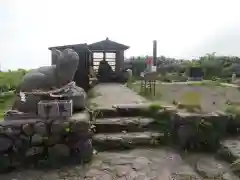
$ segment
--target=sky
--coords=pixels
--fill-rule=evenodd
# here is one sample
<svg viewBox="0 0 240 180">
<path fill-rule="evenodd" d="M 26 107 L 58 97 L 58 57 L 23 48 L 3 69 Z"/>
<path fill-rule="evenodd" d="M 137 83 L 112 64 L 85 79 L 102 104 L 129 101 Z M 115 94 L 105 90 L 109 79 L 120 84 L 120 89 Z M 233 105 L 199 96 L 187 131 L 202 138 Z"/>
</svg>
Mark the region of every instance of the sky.
<svg viewBox="0 0 240 180">
<path fill-rule="evenodd" d="M 130 46 L 130 49 L 126 51 L 125 56 L 152 55 L 152 41 L 157 40 L 158 45 L 157 54 L 177 58 L 182 58 L 189 59 L 196 58 L 207 53 L 215 52 L 220 55 L 227 55 L 240 56 L 240 15 L 239 10 L 240 4 L 240 0 L 0 0 L 0 60 L 1 70 L 24 68 L 25 69 L 36 68 L 40 66 L 50 65 L 51 59 L 50 52 L 47 47 L 70 44 L 91 43 L 103 40 L 107 37 L 111 40 Z"/>
</svg>

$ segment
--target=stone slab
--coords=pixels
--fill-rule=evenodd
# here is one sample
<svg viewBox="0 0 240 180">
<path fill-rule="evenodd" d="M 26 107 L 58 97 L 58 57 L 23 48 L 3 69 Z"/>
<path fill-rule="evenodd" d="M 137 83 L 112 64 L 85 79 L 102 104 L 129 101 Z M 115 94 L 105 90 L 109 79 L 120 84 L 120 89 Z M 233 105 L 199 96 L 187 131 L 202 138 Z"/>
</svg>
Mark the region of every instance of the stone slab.
<svg viewBox="0 0 240 180">
<path fill-rule="evenodd" d="M 122 131 L 131 132 L 140 132 L 146 130 L 146 129 L 151 127 L 152 124 L 152 127 L 155 121 L 155 120 L 151 118 L 137 117 L 118 117 L 114 118 L 100 118 L 96 119 L 93 123 L 95 126 L 96 133 L 101 133 L 120 132 L 124 132 Z"/>
<path fill-rule="evenodd" d="M 163 133 L 155 132 L 133 132 L 131 133 L 113 133 L 95 134 L 93 137 L 93 143 L 96 148 L 100 150 L 113 149 L 122 149 L 135 148 L 139 146 L 154 146 L 158 145 L 163 144 L 164 140 L 163 142 L 164 135 Z"/>
</svg>

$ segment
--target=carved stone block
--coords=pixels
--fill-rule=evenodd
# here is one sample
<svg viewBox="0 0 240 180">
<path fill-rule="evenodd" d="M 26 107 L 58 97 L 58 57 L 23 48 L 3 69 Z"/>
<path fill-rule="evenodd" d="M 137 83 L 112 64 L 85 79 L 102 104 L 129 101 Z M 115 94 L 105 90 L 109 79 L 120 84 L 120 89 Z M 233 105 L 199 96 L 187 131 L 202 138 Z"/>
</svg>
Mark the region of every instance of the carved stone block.
<svg viewBox="0 0 240 180">
<path fill-rule="evenodd" d="M 38 103 L 38 115 L 42 118 L 54 118 L 59 116 L 59 109 L 57 101 L 51 101 L 43 100 Z"/>
<path fill-rule="evenodd" d="M 42 118 L 64 118 L 71 117 L 72 115 L 72 100 L 57 100 L 53 101 L 49 100 L 43 100 L 45 101 L 40 101 L 38 104 L 38 115 Z"/>
<path fill-rule="evenodd" d="M 58 101 L 59 113 L 59 117 L 60 117 L 64 118 L 71 117 L 73 112 L 73 105 L 72 100 L 60 100 Z"/>
</svg>

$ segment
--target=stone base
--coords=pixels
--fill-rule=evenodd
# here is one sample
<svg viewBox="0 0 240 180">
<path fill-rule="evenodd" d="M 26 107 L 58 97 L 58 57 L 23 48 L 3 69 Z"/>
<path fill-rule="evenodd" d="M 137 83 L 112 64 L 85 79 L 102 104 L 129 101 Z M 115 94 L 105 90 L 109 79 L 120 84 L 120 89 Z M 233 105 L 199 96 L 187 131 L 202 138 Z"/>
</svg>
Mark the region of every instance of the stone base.
<svg viewBox="0 0 240 180">
<path fill-rule="evenodd" d="M 214 150 L 218 147 L 220 138 L 224 137 L 225 133 L 226 135 L 226 130 L 229 123 L 227 116 L 224 114 L 217 113 L 205 114 L 196 113 L 182 112 L 178 112 L 174 114 L 173 114 L 171 118 L 171 122 L 172 126 L 171 131 L 172 131 L 173 137 L 178 144 L 183 148 L 191 149 L 195 149 Z"/>
<path fill-rule="evenodd" d="M 91 138 L 92 136 L 89 115 L 87 112 L 82 112 L 73 115 L 72 117 L 66 120 L 51 120 L 31 119 L 25 120 L 23 119 L 7 121 L 0 122 L 0 171 L 3 171 L 13 167 L 16 168 L 20 166 L 27 166 L 31 165 L 38 166 L 44 165 L 45 166 L 49 165 L 54 166 L 62 163 L 65 164 L 68 162 L 90 162 L 93 151 Z"/>
</svg>

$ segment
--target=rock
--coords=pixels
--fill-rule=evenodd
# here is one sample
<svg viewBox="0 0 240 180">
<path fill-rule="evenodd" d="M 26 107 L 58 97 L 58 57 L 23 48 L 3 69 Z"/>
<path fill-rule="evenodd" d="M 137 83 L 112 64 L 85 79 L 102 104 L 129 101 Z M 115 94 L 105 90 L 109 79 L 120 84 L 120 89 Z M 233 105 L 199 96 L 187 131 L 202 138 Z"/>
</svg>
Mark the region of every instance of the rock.
<svg viewBox="0 0 240 180">
<path fill-rule="evenodd" d="M 10 167 L 11 166 L 11 162 L 10 157 L 6 154 L 0 154 L 0 172 L 4 172 L 8 170 Z"/>
<path fill-rule="evenodd" d="M 207 158 L 209 159 L 201 159 L 197 162 L 196 166 L 196 170 L 198 174 L 205 178 L 218 179 L 227 180 L 231 180 L 235 179 L 234 175 L 229 173 L 229 170 L 219 162 L 215 160 L 210 158 L 211 159 Z"/>
<path fill-rule="evenodd" d="M 88 132 L 91 127 L 90 124 L 90 117 L 88 113 L 86 112 L 81 112 L 74 114 L 69 120 L 71 123 L 71 131 L 74 132 Z"/>
<path fill-rule="evenodd" d="M 71 88 L 67 93 L 73 102 L 74 108 L 76 110 L 85 109 L 87 101 L 87 95 L 83 88 L 76 86 L 75 86 Z"/>
<path fill-rule="evenodd" d="M 198 142 L 195 142 L 197 137 L 196 131 L 193 126 L 194 125 L 182 125 L 178 128 L 177 135 L 178 141 L 181 148 L 183 149 L 187 149 L 191 148 L 192 143 L 196 143 Z"/>
<path fill-rule="evenodd" d="M 44 150 L 44 147 L 32 147 L 27 150 L 25 155 L 28 157 L 42 154 Z"/>
<path fill-rule="evenodd" d="M 22 127 L 22 131 L 23 131 L 25 135 L 30 136 L 32 135 L 34 131 L 32 125 L 30 124 L 24 124 Z"/>
<path fill-rule="evenodd" d="M 146 168 L 145 169 L 149 166 L 149 164 L 152 162 L 147 159 L 148 158 L 143 157 L 139 157 L 133 161 L 133 169 L 138 170 Z"/>
<path fill-rule="evenodd" d="M 49 136 L 47 140 L 46 139 L 45 143 L 47 146 L 51 146 L 60 142 L 61 140 L 61 136 L 56 134 L 54 135 Z"/>
<path fill-rule="evenodd" d="M 68 157 L 70 154 L 70 149 L 66 146 L 68 145 L 62 144 L 58 144 L 54 145 L 55 146 L 49 148 L 49 155 L 55 157 L 61 157 L 59 158 L 64 157 Z"/>
<path fill-rule="evenodd" d="M 41 135 L 37 134 L 34 134 L 31 139 L 31 145 L 33 145 L 34 146 L 43 144 L 44 139 Z"/>
<path fill-rule="evenodd" d="M 103 171 L 96 169 L 91 169 L 86 173 L 85 178 L 95 178 L 100 176 L 100 177 L 104 175 L 105 174 L 104 171 Z"/>
<path fill-rule="evenodd" d="M 77 161 L 81 160 L 79 161 L 86 162 L 90 162 L 91 158 L 92 160 L 93 152 L 93 148 L 91 140 L 84 141 L 80 140 L 75 144 L 75 147 L 73 149 L 74 155 L 73 155 L 76 159 Z"/>
<path fill-rule="evenodd" d="M 47 129 L 46 124 L 42 122 L 37 122 L 39 123 L 34 124 L 34 131 L 35 133 L 40 135 L 43 136 L 47 134 Z"/>
<path fill-rule="evenodd" d="M 23 134 L 21 134 L 15 141 L 15 147 L 19 150 L 23 150 L 27 149 L 30 145 L 31 144 L 30 137 Z"/>
<path fill-rule="evenodd" d="M 51 133 L 54 134 L 58 134 L 62 133 L 65 129 L 66 124 L 65 126 L 64 122 L 57 120 L 55 121 L 53 121 L 51 125 Z"/>
<path fill-rule="evenodd" d="M 126 176 L 132 172 L 134 170 L 130 167 L 132 166 L 126 165 L 120 165 L 116 166 L 116 175 L 119 177 Z"/>
<path fill-rule="evenodd" d="M 0 135 L 0 152 L 5 152 L 12 148 L 13 147 L 13 143 L 12 139 L 7 136 L 3 135 Z"/>
</svg>

